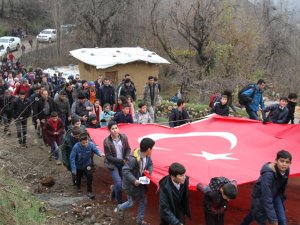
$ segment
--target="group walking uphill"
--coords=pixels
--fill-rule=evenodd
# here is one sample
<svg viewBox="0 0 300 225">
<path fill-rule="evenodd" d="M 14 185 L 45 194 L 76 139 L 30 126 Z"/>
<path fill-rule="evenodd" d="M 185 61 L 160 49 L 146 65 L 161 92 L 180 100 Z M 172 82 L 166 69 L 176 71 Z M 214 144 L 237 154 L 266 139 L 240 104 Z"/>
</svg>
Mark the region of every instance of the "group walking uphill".
<svg viewBox="0 0 300 225">
<path fill-rule="evenodd" d="M 155 77 L 149 76 L 142 91 L 142 101 L 137 104 L 136 87 L 130 75 L 126 74 L 124 80 L 115 88 L 108 78 L 99 75 L 96 81 L 81 80 L 79 74 L 74 77 L 64 78 L 62 73 L 55 74 L 51 77 L 38 68 L 27 70 L 21 63 L 8 60 L 1 65 L 0 76 L 0 111 L 1 121 L 4 128 L 4 135 L 12 135 L 10 124 L 14 120 L 19 146 L 23 148 L 31 147 L 27 138 L 28 118 L 32 116 L 32 124 L 37 135 L 49 149 L 49 160 L 54 159 L 58 166 L 62 163 L 70 173 L 70 181 L 80 192 L 82 176 L 86 176 L 87 196 L 94 200 L 93 187 L 93 174 L 95 170 L 94 155 L 101 157 L 105 153 L 104 164 L 111 176 L 113 183 L 110 188 L 111 192 L 111 199 L 117 201 L 115 210 L 119 219 L 123 220 L 126 211 L 139 201 L 136 223 L 142 225 L 148 224 L 145 219 L 147 185 L 155 166 L 152 162 L 151 156 L 156 142 L 150 138 L 143 138 L 138 145 L 132 150 L 127 135 L 119 132 L 119 123 L 133 123 L 142 124 L 153 123 L 157 121 L 157 108 L 161 102 L 160 92 L 161 88 Z M 286 224 L 284 205 L 285 192 L 289 173 L 289 167 L 292 157 L 287 151 L 281 150 L 277 155 L 275 162 L 264 165 L 260 177 L 254 186 L 252 196 L 252 207 L 249 214 L 241 224 L 249 224 L 253 219 L 260 224 L 266 224 L 267 219 L 272 224 Z M 188 172 L 182 164 L 175 162 L 169 166 L 168 175 L 159 180 L 159 208 L 161 225 L 185 225 L 185 217 L 192 218 L 189 206 L 189 183 Z M 294 114 L 298 96 L 294 93 L 290 93 L 287 98 L 283 97 L 275 104 L 265 107 L 263 97 L 263 93 L 266 83 L 261 79 L 255 84 L 248 85 L 238 93 L 239 104 L 245 107 L 250 119 L 259 120 L 258 108 L 261 108 L 263 123 L 294 123 Z M 206 224 L 213 225 L 223 225 L 228 201 L 236 198 L 238 194 L 236 182 L 224 177 L 213 177 L 208 185 L 199 183 L 197 187 L 204 200 L 203 204 Z M 231 110 L 235 113 L 236 109 L 233 105 L 233 98 L 232 91 L 226 90 L 221 93 L 215 94 L 210 102 L 212 112 L 224 116 L 228 116 Z M 169 117 L 169 125 L 172 129 L 190 122 L 189 112 L 185 108 L 185 101 L 178 96 L 177 107 L 171 110 Z M 85 128 L 94 129 L 107 126 L 108 136 L 103 141 L 103 152 L 92 142 Z M 126 194 L 126 201 L 123 195 L 123 190 Z M 135 112 L 135 104 L 139 106 Z"/>
</svg>

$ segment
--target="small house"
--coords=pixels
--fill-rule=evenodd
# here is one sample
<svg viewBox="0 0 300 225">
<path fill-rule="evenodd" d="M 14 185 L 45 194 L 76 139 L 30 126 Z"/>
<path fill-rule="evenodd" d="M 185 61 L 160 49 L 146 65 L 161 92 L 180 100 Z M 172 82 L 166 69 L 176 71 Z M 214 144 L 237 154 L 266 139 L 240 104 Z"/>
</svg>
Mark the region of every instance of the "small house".
<svg viewBox="0 0 300 225">
<path fill-rule="evenodd" d="M 83 48 L 71 51 L 70 54 L 79 61 L 78 65 L 81 79 L 84 79 L 90 81 L 95 81 L 99 75 L 109 78 L 112 84 L 116 87 L 123 79 L 125 74 L 130 74 L 135 84 L 137 90 L 137 94 L 141 95 L 144 86 L 149 75 L 158 77 L 159 71 L 159 64 L 169 64 L 169 62 L 155 53 L 147 49 L 138 47 L 124 47 L 122 48 Z"/>
</svg>

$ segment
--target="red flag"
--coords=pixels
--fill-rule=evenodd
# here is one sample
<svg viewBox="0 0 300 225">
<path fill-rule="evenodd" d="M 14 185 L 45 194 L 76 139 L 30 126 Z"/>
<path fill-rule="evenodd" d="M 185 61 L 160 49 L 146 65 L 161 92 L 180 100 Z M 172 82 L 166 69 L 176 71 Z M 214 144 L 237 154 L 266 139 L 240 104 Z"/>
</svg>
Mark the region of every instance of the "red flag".
<svg viewBox="0 0 300 225">
<path fill-rule="evenodd" d="M 171 128 L 154 124 L 140 125 L 142 124 L 119 124 L 120 133 L 125 133 L 128 137 L 130 145 L 132 149 L 138 147 L 141 139 L 147 137 L 154 139 L 156 143 L 152 153 L 152 158 L 154 165 L 153 173 L 150 180 L 156 184 L 162 177 L 168 174 L 169 165 L 174 162 L 178 162 L 182 164 L 186 167 L 186 173 L 190 178 L 190 189 L 194 190 L 198 181 L 208 185 L 211 177 L 220 176 L 224 176 L 230 179 L 236 179 L 239 184 L 250 182 L 258 178 L 260 169 L 265 162 L 274 161 L 278 151 L 283 149 L 289 151 L 293 157 L 293 163 L 291 167 L 291 175 L 300 175 L 300 125 L 282 125 L 269 123 L 265 125 L 258 121 L 246 119 L 227 117 L 215 116 L 176 128 Z M 109 134 L 107 128 L 100 129 L 88 129 L 89 134 L 95 143 L 103 150 L 103 141 Z"/>
</svg>

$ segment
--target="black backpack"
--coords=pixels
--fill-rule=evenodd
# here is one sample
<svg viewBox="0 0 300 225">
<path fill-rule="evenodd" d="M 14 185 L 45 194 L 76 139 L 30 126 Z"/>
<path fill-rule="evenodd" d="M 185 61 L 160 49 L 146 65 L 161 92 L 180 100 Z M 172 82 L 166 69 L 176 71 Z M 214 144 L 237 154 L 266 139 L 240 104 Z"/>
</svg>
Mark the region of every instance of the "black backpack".
<svg viewBox="0 0 300 225">
<path fill-rule="evenodd" d="M 243 88 L 238 92 L 238 96 L 239 104 L 241 105 L 245 105 L 250 102 L 253 97 L 254 97 L 256 90 L 256 89 L 254 84 L 250 84 L 248 85 Z M 243 94 L 241 94 L 248 90 L 252 88 L 253 90 L 253 92 L 251 96 L 249 97 Z M 251 99 L 249 99 L 250 97 Z"/>
</svg>

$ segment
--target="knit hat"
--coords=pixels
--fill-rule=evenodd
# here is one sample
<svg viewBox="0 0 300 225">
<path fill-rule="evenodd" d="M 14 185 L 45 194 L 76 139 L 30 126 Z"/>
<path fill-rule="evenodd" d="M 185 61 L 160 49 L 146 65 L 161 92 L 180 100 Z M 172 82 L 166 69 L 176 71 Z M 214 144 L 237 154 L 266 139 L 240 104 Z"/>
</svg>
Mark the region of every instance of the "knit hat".
<svg viewBox="0 0 300 225">
<path fill-rule="evenodd" d="M 62 89 L 59 93 L 59 95 L 66 95 L 66 92 L 63 90 Z"/>
<path fill-rule="evenodd" d="M 93 81 L 89 81 L 91 82 L 88 82 L 89 86 L 95 86 L 95 83 Z"/>
</svg>

